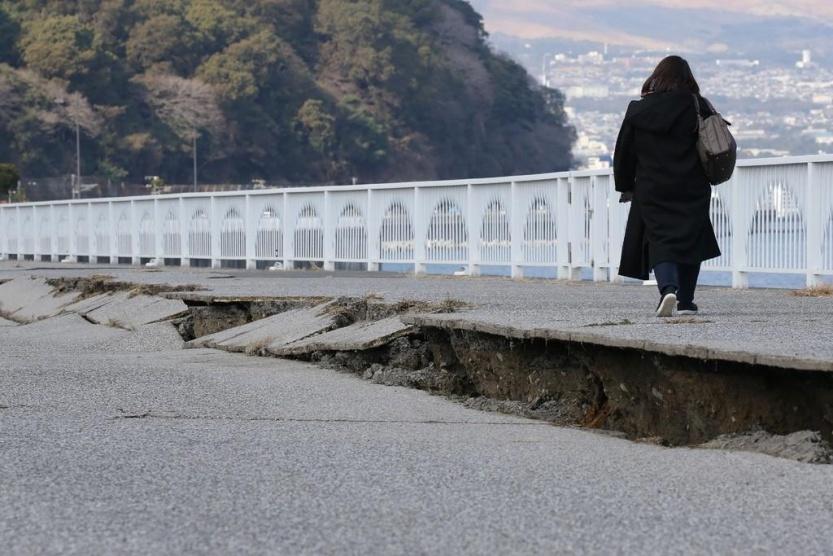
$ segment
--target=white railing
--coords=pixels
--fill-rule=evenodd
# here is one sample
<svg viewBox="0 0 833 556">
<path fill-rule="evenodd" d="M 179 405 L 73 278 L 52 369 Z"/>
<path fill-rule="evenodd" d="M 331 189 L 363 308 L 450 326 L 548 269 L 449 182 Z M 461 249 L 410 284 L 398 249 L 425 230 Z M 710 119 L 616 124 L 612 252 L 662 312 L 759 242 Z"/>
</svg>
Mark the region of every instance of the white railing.
<svg viewBox="0 0 833 556">
<path fill-rule="evenodd" d="M 616 279 L 628 205 L 619 205 L 609 170 L 475 180 L 355 186 L 298 188 L 243 192 L 99 199 L 0 206 L 0 254 L 19 258 L 140 264 L 149 261 L 188 264 L 190 260 L 205 260 L 219 268 L 226 261 L 245 261 L 247 268 L 278 260 L 288 269 L 298 262 L 320 262 L 328 271 L 340 263 L 360 263 L 375 271 L 383 264 L 412 265 L 417 273 L 424 273 L 429 265 L 461 265 L 469 274 L 479 274 L 482 267 L 506 267 L 517 278 L 528 268 L 552 268 L 560 278 L 578 279 L 587 269 L 597 281 Z M 732 272 L 734 287 L 746 287 L 749 272 L 804 274 L 811 286 L 823 275 L 833 275 L 833 155 L 741 161 L 732 181 L 713 189 L 712 218 L 724 256 L 706 264 L 706 270 Z"/>
</svg>

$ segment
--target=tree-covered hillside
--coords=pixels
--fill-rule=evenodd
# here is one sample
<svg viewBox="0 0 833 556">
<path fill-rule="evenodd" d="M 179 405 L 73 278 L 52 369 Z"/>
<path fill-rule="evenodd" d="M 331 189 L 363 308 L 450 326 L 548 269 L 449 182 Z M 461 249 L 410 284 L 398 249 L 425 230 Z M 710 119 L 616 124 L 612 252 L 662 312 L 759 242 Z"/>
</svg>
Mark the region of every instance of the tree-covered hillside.
<svg viewBox="0 0 833 556">
<path fill-rule="evenodd" d="M 35 177 L 73 173 L 75 122 L 81 127 L 84 173 L 103 175 L 117 181 L 139 181 L 148 175 L 159 175 L 169 182 L 187 182 L 191 175 L 191 145 L 195 132 L 199 138 L 201 179 L 213 182 L 246 182 L 257 178 L 286 183 L 343 182 L 356 175 L 361 181 L 469 177 L 567 169 L 574 132 L 566 123 L 560 93 L 535 87 L 521 66 L 489 50 L 479 15 L 464 0 L 0 0 L 0 162 L 14 162 L 24 176 Z"/>
</svg>

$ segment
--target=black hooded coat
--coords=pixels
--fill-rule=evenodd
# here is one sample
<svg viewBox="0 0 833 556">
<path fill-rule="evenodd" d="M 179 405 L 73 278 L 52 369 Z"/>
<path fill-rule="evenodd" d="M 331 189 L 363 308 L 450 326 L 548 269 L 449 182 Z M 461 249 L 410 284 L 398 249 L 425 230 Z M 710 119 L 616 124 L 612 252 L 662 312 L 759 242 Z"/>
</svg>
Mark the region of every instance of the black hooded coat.
<svg viewBox="0 0 833 556">
<path fill-rule="evenodd" d="M 620 275 L 645 280 L 657 263 L 668 262 L 696 264 L 721 255 L 709 214 L 711 188 L 700 161 L 696 146 L 698 138 L 696 111 L 693 94 L 677 92 L 654 93 L 629 105 L 618 139 L 614 157 L 615 190 L 633 195 L 620 264 Z M 702 115 L 712 114 L 708 105 L 698 96 Z"/>
</svg>

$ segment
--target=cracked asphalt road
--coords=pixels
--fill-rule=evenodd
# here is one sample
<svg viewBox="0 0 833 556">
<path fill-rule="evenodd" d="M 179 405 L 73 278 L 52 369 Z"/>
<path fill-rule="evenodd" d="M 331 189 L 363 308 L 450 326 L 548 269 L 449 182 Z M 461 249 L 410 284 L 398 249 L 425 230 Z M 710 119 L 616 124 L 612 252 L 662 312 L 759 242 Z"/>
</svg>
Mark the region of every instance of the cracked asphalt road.
<svg viewBox="0 0 833 556">
<path fill-rule="evenodd" d="M 66 321 L 51 319 L 27 326 L 0 326 L 0 537 L 3 554 L 441 554 L 664 553 L 828 553 L 833 551 L 833 467 L 808 465 L 752 454 L 657 447 L 511 417 L 465 409 L 461 405 L 417 391 L 373 385 L 358 378 L 296 362 L 249 357 L 208 350 L 176 350 L 143 338 L 144 352 L 119 353 L 108 347 L 132 333 L 79 321 L 68 334 Z"/>
<path fill-rule="evenodd" d="M 117 279 L 140 284 L 196 285 L 206 289 L 195 295 L 206 296 L 381 296 L 388 301 L 415 300 L 438 302 L 451 299 L 469 303 L 473 308 L 462 313 L 431 319 L 433 324 L 439 321 L 463 321 L 500 334 L 523 333 L 546 337 L 550 334 L 578 336 L 585 342 L 630 347 L 700 358 L 718 358 L 769 365 L 833 371 L 833 297 L 812 298 L 796 297 L 783 290 L 734 290 L 726 288 L 701 288 L 697 293 L 702 315 L 693 319 L 658 320 L 654 313 L 658 297 L 654 287 L 535 280 L 518 282 L 502 278 L 414 277 L 405 275 L 349 272 L 251 272 L 172 267 L 151 270 L 125 266 L 61 265 L 46 263 L 0 261 L 0 280 L 34 274 L 45 277 L 111 275 Z"/>
</svg>

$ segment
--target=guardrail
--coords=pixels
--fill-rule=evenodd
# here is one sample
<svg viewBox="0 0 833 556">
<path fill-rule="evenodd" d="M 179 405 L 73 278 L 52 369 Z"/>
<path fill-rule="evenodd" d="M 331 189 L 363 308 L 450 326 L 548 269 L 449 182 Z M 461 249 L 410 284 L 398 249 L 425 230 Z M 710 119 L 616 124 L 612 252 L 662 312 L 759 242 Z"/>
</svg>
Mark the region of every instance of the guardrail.
<svg viewBox="0 0 833 556">
<path fill-rule="evenodd" d="M 244 261 L 247 268 L 279 261 L 287 269 L 299 262 L 323 263 L 325 269 L 334 269 L 338 263 L 363 264 L 370 272 L 385 264 L 412 265 L 416 273 L 424 273 L 429 265 L 458 265 L 473 276 L 486 267 L 507 267 L 513 277 L 522 277 L 525 268 L 556 268 L 559 278 L 578 279 L 587 268 L 595 281 L 616 280 L 628 206 L 619 204 L 610 170 L 456 181 L 279 189 L 244 192 L 133 197 L 0 205 L 0 255 L 25 259 L 125 263 L 188 264 L 192 260 L 204 260 L 219 268 L 227 261 Z M 733 181 L 713 189 L 711 215 L 724 255 L 706 264 L 706 270 L 732 272 L 734 287 L 746 287 L 749 272 L 804 274 L 812 286 L 824 275 L 833 275 L 833 155 L 740 161 Z"/>
</svg>

